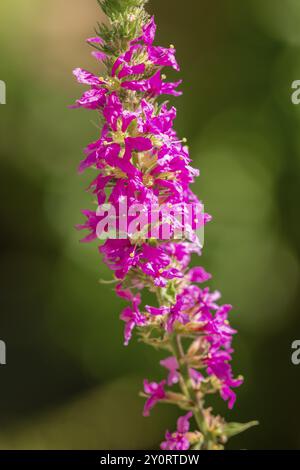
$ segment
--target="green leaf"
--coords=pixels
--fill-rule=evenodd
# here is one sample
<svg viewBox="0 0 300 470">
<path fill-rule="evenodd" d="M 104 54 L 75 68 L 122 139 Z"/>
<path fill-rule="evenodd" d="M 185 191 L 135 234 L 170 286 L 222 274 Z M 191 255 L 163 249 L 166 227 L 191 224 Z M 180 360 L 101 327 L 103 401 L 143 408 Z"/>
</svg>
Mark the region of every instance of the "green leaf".
<svg viewBox="0 0 300 470">
<path fill-rule="evenodd" d="M 229 438 L 239 434 L 251 428 L 251 427 L 259 425 L 259 421 L 250 421 L 252 422 L 244 423 L 233 423 L 235 422 L 225 424 L 224 429 L 224 434 Z"/>
<path fill-rule="evenodd" d="M 164 304 L 172 304 L 172 305 L 176 303 L 176 299 L 177 291 L 175 284 L 173 281 L 170 281 L 167 286 L 166 288 L 162 289 L 162 299 Z"/>
</svg>

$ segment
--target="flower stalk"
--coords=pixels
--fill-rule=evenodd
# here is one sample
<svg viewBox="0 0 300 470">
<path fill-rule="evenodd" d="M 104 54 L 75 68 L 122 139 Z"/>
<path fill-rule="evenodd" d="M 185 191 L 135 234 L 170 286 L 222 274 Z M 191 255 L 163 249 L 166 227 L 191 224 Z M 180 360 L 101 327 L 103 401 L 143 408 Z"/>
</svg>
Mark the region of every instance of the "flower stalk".
<svg viewBox="0 0 300 470">
<path fill-rule="evenodd" d="M 106 233 L 105 242 L 98 248 L 105 262 L 113 272 L 116 294 L 130 304 L 121 312 L 121 319 L 125 324 L 125 345 L 129 345 L 134 329 L 144 343 L 170 354 L 159 363 L 167 370 L 167 377 L 158 383 L 145 380 L 143 395 L 146 399 L 143 416 L 148 416 L 157 402 L 173 404 L 188 413 L 178 418 L 176 432 L 167 432 L 160 448 L 172 450 L 185 450 L 189 449 L 210 450 L 222 449 L 230 437 L 251 427 L 255 422 L 245 424 L 227 423 L 219 416 L 213 416 L 211 408 L 205 408 L 206 396 L 218 392 L 230 409 L 234 406 L 236 395 L 234 391 L 244 380 L 240 377 L 234 379 L 230 363 L 232 356 L 232 338 L 236 331 L 231 328 L 227 318 L 232 306 L 219 304 L 220 293 L 203 286 L 212 276 L 201 266 L 190 268 L 192 254 L 201 255 L 201 243 L 197 232 L 211 219 L 190 187 L 199 172 L 192 167 L 186 139 L 179 139 L 173 127 L 177 109 L 160 100 L 161 95 L 180 96 L 180 81 L 170 83 L 162 72 L 167 66 L 179 71 L 174 45 L 167 48 L 154 45 L 156 29 L 154 17 L 150 18 L 145 9 L 146 0 L 98 0 L 110 23 L 98 26 L 95 36 L 86 41 L 92 46 L 95 59 L 106 67 L 106 75 L 100 77 L 83 69 L 75 69 L 74 74 L 79 83 L 89 86 L 74 107 L 96 111 L 102 123 L 101 135 L 85 149 L 85 158 L 80 165 L 80 172 L 92 167 L 98 173 L 89 188 L 97 198 L 98 210 L 85 210 L 86 222 L 77 228 L 90 231 L 84 241 L 91 241 Z M 147 291 L 152 296 L 154 305 L 145 305 L 143 293 Z M 196 428 L 190 431 L 193 416 Z"/>
<path fill-rule="evenodd" d="M 207 428 L 205 418 L 203 412 L 203 405 L 196 392 L 191 382 L 189 375 L 189 371 L 188 367 L 182 347 L 180 335 L 175 335 L 169 340 L 171 341 L 172 349 L 173 354 L 177 361 L 179 365 L 180 376 L 179 380 L 182 391 L 188 400 L 192 401 L 193 405 L 193 412 L 195 420 L 201 433 L 203 437 L 203 446 L 209 446 L 210 440 L 209 432 Z"/>
</svg>

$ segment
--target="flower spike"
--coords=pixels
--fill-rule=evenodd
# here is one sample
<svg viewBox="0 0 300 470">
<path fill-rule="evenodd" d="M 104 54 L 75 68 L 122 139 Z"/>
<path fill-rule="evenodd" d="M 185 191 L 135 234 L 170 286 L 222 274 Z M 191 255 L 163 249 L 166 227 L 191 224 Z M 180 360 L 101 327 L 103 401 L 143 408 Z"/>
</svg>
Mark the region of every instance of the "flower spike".
<svg viewBox="0 0 300 470">
<path fill-rule="evenodd" d="M 179 96 L 181 80 L 169 83 L 161 70 L 166 67 L 179 71 L 175 48 L 155 46 L 156 25 L 154 17 L 150 17 L 145 10 L 146 0 L 97 0 L 110 21 L 110 25 L 98 25 L 96 35 L 87 39 L 88 44 L 95 48 L 96 67 L 103 62 L 106 68 L 105 76 L 78 68 L 74 72 L 77 81 L 88 88 L 73 107 L 92 110 L 98 114 L 103 125 L 100 135 L 85 150 L 85 157 L 80 166 L 80 172 L 92 167 L 97 174 L 89 188 L 100 204 L 97 211 L 87 210 L 83 212 L 87 220 L 77 228 L 89 231 L 83 241 L 102 240 L 99 251 L 116 280 L 115 293 L 128 303 L 120 317 L 125 327 L 124 340 L 126 347 L 135 333 L 148 345 L 167 351 L 167 355 L 160 362 L 166 377 L 159 382 L 145 380 L 143 395 L 146 399 L 143 415 L 148 416 L 155 405 L 165 402 L 173 404 L 187 412 L 178 419 L 176 432 L 167 432 L 161 448 L 168 450 L 200 449 L 204 450 L 223 449 L 229 437 L 243 431 L 256 423 L 241 425 L 226 422 L 205 406 L 207 394 L 218 393 L 231 410 L 236 400 L 236 390 L 243 382 L 242 377 L 234 377 L 231 366 L 233 335 L 237 332 L 229 325 L 228 316 L 232 306 L 219 304 L 220 292 L 211 290 L 205 285 L 212 277 L 202 266 L 190 267 L 191 257 L 194 253 L 201 255 L 201 231 L 212 216 L 203 212 L 203 205 L 190 187 L 200 172 L 192 167 L 186 140 L 178 137 L 173 126 L 177 110 L 159 99 L 163 95 Z M 143 295 L 146 290 L 156 295 L 156 303 L 147 306 Z"/>
</svg>

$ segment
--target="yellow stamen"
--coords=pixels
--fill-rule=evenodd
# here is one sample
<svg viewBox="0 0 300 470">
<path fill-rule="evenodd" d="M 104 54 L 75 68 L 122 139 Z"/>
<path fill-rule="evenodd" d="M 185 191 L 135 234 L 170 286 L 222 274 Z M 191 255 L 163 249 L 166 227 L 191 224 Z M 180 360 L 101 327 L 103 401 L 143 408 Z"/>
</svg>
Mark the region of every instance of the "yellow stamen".
<svg viewBox="0 0 300 470">
<path fill-rule="evenodd" d="M 114 172 L 114 176 L 117 178 L 122 179 L 123 177 L 123 179 L 127 178 L 126 174 L 121 170 L 117 168 L 115 168 L 113 174 Z"/>
<path fill-rule="evenodd" d="M 148 174 L 149 175 L 144 175 L 143 178 L 143 182 L 146 187 L 150 187 L 154 185 L 154 180 L 152 176 Z"/>
</svg>

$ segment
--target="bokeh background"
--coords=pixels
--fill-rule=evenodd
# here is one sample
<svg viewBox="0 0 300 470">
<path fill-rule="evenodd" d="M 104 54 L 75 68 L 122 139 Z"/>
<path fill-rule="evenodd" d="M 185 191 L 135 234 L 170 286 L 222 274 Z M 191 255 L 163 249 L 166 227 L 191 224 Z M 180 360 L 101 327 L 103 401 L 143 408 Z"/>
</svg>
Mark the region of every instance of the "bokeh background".
<svg viewBox="0 0 300 470">
<path fill-rule="evenodd" d="M 165 374 L 158 364 L 160 356 L 134 340 L 126 350 L 122 344 L 123 326 L 118 318 L 124 303 L 115 296 L 110 286 L 99 285 L 98 279 L 110 277 L 97 253 L 97 246 L 79 245 L 80 236 L 73 227 L 82 220 L 80 209 L 91 207 L 91 200 L 85 189 L 92 174 L 78 176 L 77 171 L 83 147 L 97 136 L 92 114 L 84 111 L 72 111 L 67 108 L 82 92 L 72 76 L 72 69 L 79 66 L 96 71 L 98 66 L 91 57 L 84 39 L 92 35 L 94 25 L 103 18 L 95 0 L 0 0 L 0 79 L 7 83 L 7 105 L 0 107 L 0 194 L 1 222 L 0 337 L 7 343 L 7 365 L 0 368 L 0 449 L 156 449 L 166 428 L 174 429 L 178 411 L 164 406 L 157 407 L 148 420 L 141 416 L 143 401 L 138 395 L 144 377 L 159 379 Z M 246 376 L 235 409 L 229 413 L 219 398 L 214 408 L 231 420 L 259 420 L 261 425 L 231 440 L 229 448 L 257 449 L 300 448 L 300 368 L 291 364 L 291 342 L 300 337 L 299 286 L 300 107 L 291 104 L 291 83 L 300 78 L 300 0 L 151 0 L 148 9 L 156 15 L 159 42 L 166 45 L 175 43 L 182 68 L 184 97 L 177 99 L 178 114 L 177 127 L 179 134 L 188 138 L 194 163 L 202 172 L 194 188 L 215 218 L 207 229 L 202 264 L 215 275 L 211 285 L 222 290 L 224 302 L 233 304 L 232 323 L 240 331 L 235 340 L 234 370 Z"/>
</svg>

